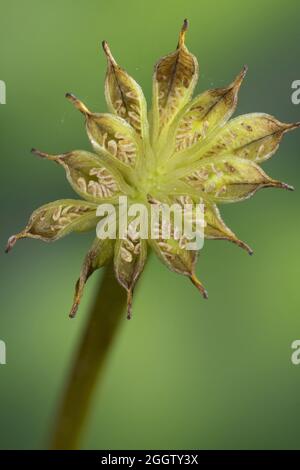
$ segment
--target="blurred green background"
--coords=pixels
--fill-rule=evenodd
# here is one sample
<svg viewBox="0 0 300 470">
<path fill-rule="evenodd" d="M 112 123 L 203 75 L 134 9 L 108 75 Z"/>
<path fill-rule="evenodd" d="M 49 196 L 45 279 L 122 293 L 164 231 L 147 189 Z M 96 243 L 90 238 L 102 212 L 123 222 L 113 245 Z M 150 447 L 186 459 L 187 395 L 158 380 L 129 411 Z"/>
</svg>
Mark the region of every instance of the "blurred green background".
<svg viewBox="0 0 300 470">
<path fill-rule="evenodd" d="M 103 388 L 96 391 L 82 447 L 97 449 L 180 448 L 193 449 L 252 449 L 299 448 L 300 400 L 300 367 L 291 364 L 291 342 L 300 338 L 299 240 L 300 230 L 300 191 L 264 190 L 245 203 L 223 207 L 223 217 L 230 227 L 256 251 L 253 257 L 227 242 L 208 241 L 199 259 L 198 275 L 209 291 L 210 299 L 205 302 L 187 280 L 170 272 L 153 257 L 147 266 L 134 300 L 134 320 L 123 323 L 108 363 Z M 189 18 L 188 48 L 200 59 L 200 79 L 196 91 L 228 84 L 245 63 L 249 71 L 240 93 L 238 113 L 267 111 L 286 122 L 300 121 L 300 107 L 291 103 L 291 82 L 300 78 L 299 55 L 299 26 L 300 4 L 297 0 L 208 1 L 70 0 L 43 2 L 38 0 L 16 1 L 0 0 L 0 77 L 7 85 L 7 104 L 0 107 L 1 139 L 1 247 L 5 246 L 7 237 L 23 228 L 32 210 L 44 203 L 64 197 L 75 197 L 61 170 L 50 162 L 40 160 L 29 153 L 33 146 L 53 154 L 79 148 L 89 149 L 82 118 L 64 98 L 65 91 L 75 92 L 92 110 L 105 111 L 103 85 L 106 62 L 99 45 L 102 39 L 109 41 L 116 58 L 141 84 L 149 101 L 153 65 L 158 58 L 174 49 L 182 19 Z M 93 234 L 70 236 L 52 245 L 32 240 L 21 241 L 9 256 L 1 255 L 1 292 L 0 337 L 7 345 L 7 365 L 0 367 L 0 449 L 45 448 L 57 403 L 79 338 L 86 320 L 88 307 L 101 274 L 95 274 L 88 285 L 76 321 L 70 321 L 67 316 L 72 299 L 74 284 Z M 264 166 L 268 173 L 299 188 L 300 132 L 286 136 L 276 156 Z"/>
</svg>

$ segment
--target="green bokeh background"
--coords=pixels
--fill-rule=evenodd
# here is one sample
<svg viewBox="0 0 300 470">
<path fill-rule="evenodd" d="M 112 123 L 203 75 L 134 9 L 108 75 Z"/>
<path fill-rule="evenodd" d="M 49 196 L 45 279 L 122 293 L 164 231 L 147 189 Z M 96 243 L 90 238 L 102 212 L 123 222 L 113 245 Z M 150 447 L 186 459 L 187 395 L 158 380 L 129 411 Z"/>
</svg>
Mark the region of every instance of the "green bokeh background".
<svg viewBox="0 0 300 470">
<path fill-rule="evenodd" d="M 223 216 L 230 227 L 256 250 L 253 257 L 227 242 L 207 241 L 199 259 L 198 275 L 209 291 L 210 299 L 205 302 L 187 280 L 170 272 L 153 257 L 147 266 L 134 300 L 134 318 L 130 323 L 124 320 L 108 363 L 103 388 L 96 390 L 82 448 L 109 449 L 167 448 L 236 449 L 299 448 L 300 396 L 300 367 L 291 364 L 291 342 L 300 338 L 299 240 L 300 230 L 300 190 L 293 193 L 273 189 L 262 191 L 251 200 L 223 208 Z M 287 122 L 300 120 L 300 107 L 291 103 L 291 82 L 300 78 L 299 55 L 299 26 L 300 4 L 297 0 L 208 1 L 70 0 L 43 2 L 38 0 L 16 1 L 0 0 L 0 79 L 5 80 L 7 88 L 7 104 L 0 107 L 1 139 L 1 247 L 5 245 L 7 237 L 24 226 L 31 211 L 43 203 L 64 197 L 74 197 L 61 170 L 50 162 L 40 160 L 29 153 L 32 146 L 54 153 L 89 147 L 81 117 L 64 98 L 64 92 L 72 91 L 94 110 L 105 110 L 103 87 L 106 62 L 100 47 L 101 39 L 108 40 L 117 59 L 141 84 L 149 101 L 151 96 L 152 66 L 159 57 L 173 50 L 183 18 L 189 18 L 188 48 L 200 59 L 200 77 L 196 92 L 229 83 L 246 62 L 250 70 L 240 92 L 238 113 L 257 111 L 268 112 Z M 7 365 L 0 367 L 0 449 L 45 448 L 56 405 L 87 315 L 88 307 L 101 274 L 94 275 L 87 287 L 77 319 L 71 322 L 67 315 L 83 257 L 94 234 L 70 236 L 52 245 L 32 240 L 22 241 L 8 257 L 1 253 L 1 292 L 0 337 L 7 345 Z M 278 154 L 263 166 L 272 176 L 299 187 L 300 133 L 294 132 L 285 137 Z"/>
</svg>

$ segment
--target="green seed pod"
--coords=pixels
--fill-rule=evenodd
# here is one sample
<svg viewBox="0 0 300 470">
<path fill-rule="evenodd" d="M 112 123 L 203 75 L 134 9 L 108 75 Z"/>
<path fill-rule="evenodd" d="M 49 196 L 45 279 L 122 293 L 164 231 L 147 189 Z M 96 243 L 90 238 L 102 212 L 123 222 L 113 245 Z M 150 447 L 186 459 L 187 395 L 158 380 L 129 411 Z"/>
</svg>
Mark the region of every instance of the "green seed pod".
<svg viewBox="0 0 300 470">
<path fill-rule="evenodd" d="M 153 101 L 148 122 L 146 101 L 141 88 L 129 74 L 118 65 L 111 52 L 107 43 L 103 41 L 103 47 L 108 63 L 105 84 L 105 95 L 110 113 L 93 113 L 73 94 L 67 93 L 66 97 L 84 115 L 87 133 L 95 153 L 78 150 L 59 155 L 51 155 L 35 150 L 35 154 L 59 164 L 64 168 L 69 183 L 82 200 L 60 200 L 45 205 L 33 212 L 25 229 L 8 240 L 7 251 L 21 238 L 37 238 L 47 242 L 56 240 L 73 231 L 78 232 L 95 229 L 98 221 L 97 208 L 100 203 L 111 204 L 110 217 L 121 212 L 120 199 L 125 197 L 128 203 L 128 211 L 135 204 L 143 204 L 150 212 L 153 205 L 166 201 L 171 204 L 179 203 L 180 212 L 184 210 L 183 201 L 204 204 L 204 236 L 208 239 L 223 239 L 234 243 L 252 254 L 251 248 L 239 239 L 224 223 L 216 204 L 240 201 L 250 197 L 259 189 L 269 187 L 294 189 L 288 185 L 271 178 L 258 166 L 275 152 L 284 134 L 288 131 L 300 127 L 300 123 L 284 124 L 268 114 L 250 114 L 230 119 L 236 107 L 239 90 L 248 68 L 244 66 L 233 82 L 226 87 L 209 90 L 192 99 L 192 94 L 198 79 L 198 60 L 186 49 L 185 40 L 188 24 L 186 19 L 181 29 L 176 50 L 159 60 L 155 66 L 153 80 Z M 148 244 L 168 268 L 189 278 L 205 298 L 207 293 L 195 274 L 198 249 L 187 250 L 185 237 L 176 237 L 173 221 L 169 223 L 170 237 L 164 235 L 162 221 L 158 221 L 156 239 L 146 238 L 133 232 L 132 219 L 121 237 L 117 234 L 117 240 L 96 238 L 85 259 L 75 291 L 75 296 L 70 315 L 75 316 L 87 279 L 95 271 L 113 258 L 116 278 L 128 293 L 128 317 L 131 317 L 132 293 L 137 281 L 143 270 L 147 256 Z"/>
</svg>

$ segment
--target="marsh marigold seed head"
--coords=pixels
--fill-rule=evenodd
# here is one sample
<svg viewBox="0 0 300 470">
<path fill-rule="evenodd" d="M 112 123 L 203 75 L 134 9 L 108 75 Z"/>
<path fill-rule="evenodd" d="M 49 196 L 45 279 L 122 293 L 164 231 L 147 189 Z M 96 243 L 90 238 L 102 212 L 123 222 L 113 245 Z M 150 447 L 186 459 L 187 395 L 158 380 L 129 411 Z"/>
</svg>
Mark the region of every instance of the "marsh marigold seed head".
<svg viewBox="0 0 300 470">
<path fill-rule="evenodd" d="M 63 199 L 46 204 L 33 212 L 24 230 L 8 239 L 7 252 L 20 238 L 34 238 L 49 242 L 54 241 L 72 232 L 82 232 L 95 229 L 99 219 L 96 213 L 98 205 L 105 202 L 118 206 L 119 196 L 127 196 L 129 205 L 139 202 L 146 205 L 182 203 L 187 200 L 194 204 L 202 202 L 204 206 L 205 238 L 229 240 L 252 254 L 252 250 L 226 226 L 219 213 L 217 204 L 241 201 L 253 195 L 257 190 L 267 187 L 293 189 L 286 184 L 270 178 L 259 165 L 273 155 L 285 133 L 300 126 L 300 123 L 284 124 L 268 114 L 252 113 L 230 119 L 236 108 L 238 93 L 247 71 L 245 65 L 228 86 L 205 91 L 192 99 L 192 95 L 198 79 L 198 61 L 186 47 L 185 38 L 189 23 L 185 20 L 180 31 L 176 50 L 160 59 L 154 67 L 152 108 L 148 115 L 146 101 L 141 88 L 131 76 L 117 63 L 107 43 L 101 43 L 107 59 L 107 70 L 105 82 L 105 96 L 110 113 L 94 113 L 73 94 L 67 92 L 66 97 L 84 116 L 86 130 L 94 152 L 76 150 L 58 155 L 52 155 L 33 149 L 34 154 L 53 161 L 62 167 L 71 186 L 81 199 Z M 129 219 L 124 238 L 102 239 L 96 237 L 86 256 L 76 285 L 75 294 L 70 316 L 75 316 L 87 280 L 94 271 L 113 259 L 116 278 L 128 293 L 128 318 L 131 314 L 133 289 L 144 267 L 149 245 L 169 269 L 188 277 L 206 299 L 207 293 L 195 274 L 195 267 L 198 251 L 185 249 L 183 242 L 175 236 L 165 239 L 159 226 L 156 240 L 133 237 Z"/>
</svg>

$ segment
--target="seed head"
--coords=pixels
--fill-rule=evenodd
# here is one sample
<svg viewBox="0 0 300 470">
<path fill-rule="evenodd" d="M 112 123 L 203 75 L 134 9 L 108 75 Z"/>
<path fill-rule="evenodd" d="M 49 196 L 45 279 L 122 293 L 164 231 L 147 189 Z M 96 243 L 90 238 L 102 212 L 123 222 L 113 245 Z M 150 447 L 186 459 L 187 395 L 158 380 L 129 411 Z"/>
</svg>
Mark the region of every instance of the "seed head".
<svg viewBox="0 0 300 470">
<path fill-rule="evenodd" d="M 192 95 L 198 79 L 198 62 L 184 44 L 189 21 L 185 20 L 180 31 L 176 50 L 158 61 L 154 69 L 152 107 L 148 118 L 146 101 L 141 88 L 131 76 L 117 63 L 106 41 L 102 43 L 107 60 L 107 70 L 105 82 L 105 96 L 110 113 L 94 113 L 72 93 L 67 93 L 66 98 L 83 114 L 86 130 L 94 152 L 76 150 L 53 156 L 33 148 L 34 155 L 53 161 L 63 167 L 70 185 L 81 199 L 61 199 L 45 205 L 34 211 L 23 231 L 9 238 L 6 251 L 10 250 L 20 238 L 34 238 L 49 242 L 54 241 L 74 231 L 79 232 L 94 230 L 99 220 L 96 213 L 99 203 L 111 203 L 118 209 L 119 196 L 127 196 L 130 205 L 138 202 L 147 205 L 180 203 L 186 199 L 195 204 L 201 201 L 204 205 L 205 238 L 228 240 L 252 254 L 251 248 L 243 242 L 226 226 L 219 213 L 217 204 L 241 201 L 253 195 L 261 188 L 273 187 L 292 190 L 291 186 L 271 178 L 261 169 L 260 164 L 272 156 L 277 149 L 284 134 L 293 129 L 300 127 L 300 123 L 284 124 L 268 114 L 258 113 L 247 114 L 230 119 L 236 108 L 238 93 L 247 71 L 245 65 L 228 86 L 205 91 L 192 99 Z M 194 250 L 186 250 L 182 239 L 177 239 L 174 235 L 175 229 L 171 227 L 172 238 L 164 239 L 160 225 L 157 239 L 146 239 L 134 237 L 130 218 L 125 231 L 125 237 L 114 240 L 96 238 L 86 256 L 75 289 L 75 294 L 70 316 L 74 317 L 78 308 L 85 284 L 91 274 L 113 258 L 116 278 L 128 293 L 128 319 L 131 315 L 133 290 L 145 264 L 149 245 L 168 268 L 189 278 L 206 299 L 208 294 L 194 273 L 198 252 Z"/>
</svg>

